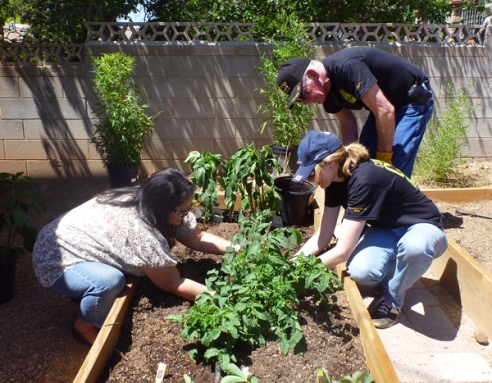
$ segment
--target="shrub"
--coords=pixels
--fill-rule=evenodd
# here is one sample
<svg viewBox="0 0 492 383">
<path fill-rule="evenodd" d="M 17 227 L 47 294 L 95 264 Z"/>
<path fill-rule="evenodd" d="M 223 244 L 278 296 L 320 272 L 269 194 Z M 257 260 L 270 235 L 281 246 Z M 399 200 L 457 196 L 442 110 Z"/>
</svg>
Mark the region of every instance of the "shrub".
<svg viewBox="0 0 492 383">
<path fill-rule="evenodd" d="M 433 116 L 429 124 L 417 157 L 415 179 L 420 182 L 425 183 L 447 184 L 455 182 L 459 182 L 460 173 L 456 166 L 462 162 L 460 153 L 462 145 L 466 143 L 466 131 L 468 127 L 471 116 L 475 108 L 471 104 L 471 98 L 465 87 L 457 87 L 452 82 L 446 87 L 450 98 L 442 110 L 436 107 L 438 114 Z"/>
</svg>

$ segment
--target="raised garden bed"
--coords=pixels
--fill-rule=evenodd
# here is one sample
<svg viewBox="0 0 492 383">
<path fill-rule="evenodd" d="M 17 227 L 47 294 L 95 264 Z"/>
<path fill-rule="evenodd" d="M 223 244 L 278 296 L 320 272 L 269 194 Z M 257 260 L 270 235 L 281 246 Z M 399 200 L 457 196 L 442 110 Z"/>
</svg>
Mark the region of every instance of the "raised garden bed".
<svg viewBox="0 0 492 383">
<path fill-rule="evenodd" d="M 461 303 L 463 310 L 488 336 L 492 338 L 492 324 L 489 320 L 492 314 L 492 303 L 489 298 L 492 291 L 492 277 L 470 255 L 451 239 L 449 248 L 445 254 L 433 263 L 430 272 L 438 278 L 441 284 L 451 292 L 456 300 Z M 344 282 L 345 290 L 352 313 L 359 329 L 367 366 L 377 382 L 389 382 L 394 383 L 399 381 L 398 376 L 379 337 L 377 332 L 373 325 L 358 289 L 354 282 L 344 275 L 344 267 L 339 267 L 338 272 Z M 121 316 L 121 311 L 125 311 L 128 305 L 117 302 L 114 314 L 111 315 L 106 324 L 109 331 L 104 331 L 90 351 L 83 366 L 74 382 L 96 382 L 96 379 L 109 357 L 106 344 L 116 344 L 121 325 L 113 325 L 115 315 Z M 460 189 L 423 190 L 429 197 L 439 201 L 456 202 L 473 201 L 483 199 L 489 199 L 492 193 L 490 188 Z M 137 285 L 133 284 L 124 300 L 129 301 Z M 87 372 L 87 365 L 93 365 L 91 370 Z"/>
<path fill-rule="evenodd" d="M 66 299 L 41 288 L 33 276 L 29 255 L 21 260 L 18 269 L 16 294 L 11 302 L 0 306 L 0 348 L 4 356 L 4 362 L 0 370 L 0 381 L 16 381 L 61 383 L 71 381 L 81 369 L 82 362 L 87 355 L 88 348 L 72 339 L 70 335 L 70 328 L 77 309 L 75 305 Z M 86 200 L 96 193 L 109 187 L 107 180 L 97 180 L 74 182 L 74 180 L 66 180 L 45 185 L 44 196 L 48 203 L 48 215 L 40 218 L 36 226 L 42 226 L 62 213 Z M 468 253 L 479 262 L 481 267 L 492 260 L 489 242 L 491 220 L 465 216 L 452 218 L 457 220 L 463 218 L 463 222 L 448 229 L 451 237 Z M 480 204 L 465 202 L 447 203 L 451 207 L 446 211 L 454 215 L 456 207 L 480 211 Z M 124 354 L 126 350 L 116 347 L 112 355 L 120 359 L 136 359 L 133 353 Z M 471 189 L 460 189 L 461 200 L 466 195 L 470 195 L 471 201 L 479 201 Z M 170 306 L 181 303 L 162 294 L 161 301 L 150 302 L 157 306 L 163 301 L 169 299 Z M 153 381 L 157 367 L 157 362 L 150 367 L 147 381 Z M 482 201 L 483 205 L 490 200 L 490 189 L 479 189 L 489 191 L 482 195 L 489 200 Z M 368 351 L 364 350 L 365 357 L 369 366 L 371 360 Z M 128 371 L 127 381 L 135 382 L 140 380 L 132 380 L 132 371 Z M 139 307 L 138 310 L 151 312 L 153 308 Z M 330 364 L 337 364 L 337 359 L 325 359 Z M 361 326 L 358 338 L 363 341 L 363 330 Z M 339 374 L 333 374 L 331 379 L 340 379 Z M 161 321 L 163 329 L 166 321 L 160 316 Z M 436 192 L 447 195 L 451 192 L 443 191 Z M 341 329 L 338 338 L 342 338 L 343 331 Z M 157 340 L 165 348 L 165 342 Z M 182 354 L 187 358 L 186 349 Z M 262 382 L 274 383 L 267 380 Z"/>
</svg>

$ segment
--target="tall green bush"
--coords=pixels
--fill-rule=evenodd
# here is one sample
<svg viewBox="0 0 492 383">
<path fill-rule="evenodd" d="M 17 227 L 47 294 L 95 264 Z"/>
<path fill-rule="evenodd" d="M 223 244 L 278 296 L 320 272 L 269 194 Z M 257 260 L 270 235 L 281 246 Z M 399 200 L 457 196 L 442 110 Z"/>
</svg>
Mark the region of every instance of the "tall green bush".
<svg viewBox="0 0 492 383">
<path fill-rule="evenodd" d="M 93 109 L 94 113 L 99 119 L 91 143 L 95 144 L 98 151 L 101 155 L 105 164 L 120 166 L 131 166 L 140 164 L 145 139 L 153 130 L 153 117 L 146 115 L 145 110 L 149 105 L 141 103 L 141 89 L 133 80 L 135 65 L 135 58 L 120 52 L 104 54 L 99 57 L 91 56 L 95 76 L 92 81 L 95 92 L 99 99 Z"/>
<path fill-rule="evenodd" d="M 310 120 L 315 114 L 315 110 L 311 106 L 299 104 L 290 109 L 288 107 L 288 96 L 280 91 L 276 81 L 279 67 L 289 59 L 297 57 L 307 58 L 315 50 L 310 41 L 306 36 L 306 30 L 294 15 L 287 15 L 283 10 L 278 17 L 281 21 L 277 33 L 272 40 L 274 47 L 271 57 L 263 55 L 261 59 L 263 63 L 255 69 L 264 76 L 265 86 L 257 90 L 264 98 L 264 102 L 258 106 L 257 112 L 266 117 L 266 121 L 260 126 L 260 131 L 271 130 L 273 135 L 274 145 L 287 147 L 298 145 L 308 130 Z M 276 42 L 280 39 L 284 42 Z"/>
<path fill-rule="evenodd" d="M 466 86 L 458 87 L 451 82 L 447 87 L 448 100 L 442 108 L 436 106 L 436 113 L 432 118 L 429 124 L 419 151 L 416 163 L 415 172 L 415 181 L 423 183 L 433 183 L 440 184 L 459 183 L 460 173 L 457 166 L 462 162 L 461 153 L 461 148 L 466 142 L 466 131 L 469 126 L 470 119 L 475 108 L 471 103 L 471 98 Z"/>
</svg>

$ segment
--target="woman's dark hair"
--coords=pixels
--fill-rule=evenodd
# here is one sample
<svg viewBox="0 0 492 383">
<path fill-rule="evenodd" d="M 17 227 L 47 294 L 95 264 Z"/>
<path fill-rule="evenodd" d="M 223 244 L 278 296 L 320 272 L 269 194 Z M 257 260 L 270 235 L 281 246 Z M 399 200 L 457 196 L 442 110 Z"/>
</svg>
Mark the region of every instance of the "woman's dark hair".
<svg viewBox="0 0 492 383">
<path fill-rule="evenodd" d="M 193 183 L 189 181 L 183 173 L 176 169 L 172 168 L 165 168 L 154 173 L 139 186 L 114 189 L 109 190 L 99 194 L 97 198 L 98 202 L 124 207 L 128 207 L 135 206 L 137 213 L 142 220 L 148 224 L 158 229 L 164 236 L 172 248 L 175 244 L 175 237 L 173 227 L 169 225 L 168 218 L 168 213 L 173 211 L 193 194 L 196 187 Z"/>
</svg>

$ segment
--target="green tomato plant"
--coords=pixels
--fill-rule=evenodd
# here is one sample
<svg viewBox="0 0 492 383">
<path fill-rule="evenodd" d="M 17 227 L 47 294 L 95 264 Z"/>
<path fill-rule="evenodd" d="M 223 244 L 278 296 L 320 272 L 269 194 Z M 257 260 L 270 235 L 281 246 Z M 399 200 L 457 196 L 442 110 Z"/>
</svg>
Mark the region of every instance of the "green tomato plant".
<svg viewBox="0 0 492 383">
<path fill-rule="evenodd" d="M 280 211 L 281 198 L 274 188 L 274 179 L 271 173 L 272 169 L 280 170 L 281 168 L 276 157 L 271 151 L 271 145 L 266 145 L 260 149 L 256 149 L 250 144 L 234 153 L 230 159 L 225 165 L 225 176 L 220 179 L 219 182 L 225 191 L 224 201 L 229 214 L 232 215 L 237 197 L 241 196 L 241 208 L 244 210 L 249 210 L 254 217 L 261 210 Z"/>
<path fill-rule="evenodd" d="M 268 211 L 247 219 L 240 213 L 239 226 L 241 231 L 233 237 L 232 242 L 240 245 L 241 250 L 237 253 L 230 251 L 224 255 L 220 271 L 216 269 L 209 271 L 205 284 L 209 290 L 198 295 L 193 306 L 185 314 L 166 318 L 182 324 L 181 338 L 191 341 L 198 339 L 205 350 L 202 355 L 197 346 L 190 351 L 190 357 L 196 361 L 201 356 L 208 362 L 218 361 L 222 368 L 237 360 L 233 352 L 237 344 L 248 344 L 252 349 L 265 346 L 269 339 L 279 339 L 282 352 L 286 355 L 290 349 L 301 353 L 303 334 L 300 322 L 300 313 L 298 306 L 301 296 L 312 295 L 312 302 L 326 308 L 327 313 L 331 313 L 332 302 L 336 302 L 335 292 L 344 289 L 337 275 L 322 264 L 320 260 L 312 255 L 290 259 L 293 253 L 293 244 L 299 245 L 301 241 L 301 233 L 293 228 L 279 228 L 269 232 L 270 223 L 265 222 L 264 216 Z"/>
<path fill-rule="evenodd" d="M 203 219 L 204 223 L 209 222 L 213 215 L 213 208 L 219 206 L 217 189 L 218 183 L 218 172 L 222 164 L 222 156 L 219 154 L 213 154 L 207 151 L 202 153 L 195 151 L 191 151 L 185 161 L 185 162 L 190 163 L 193 174 L 191 180 L 199 188 L 195 190 L 195 200 L 200 202 L 204 209 Z"/>
</svg>

